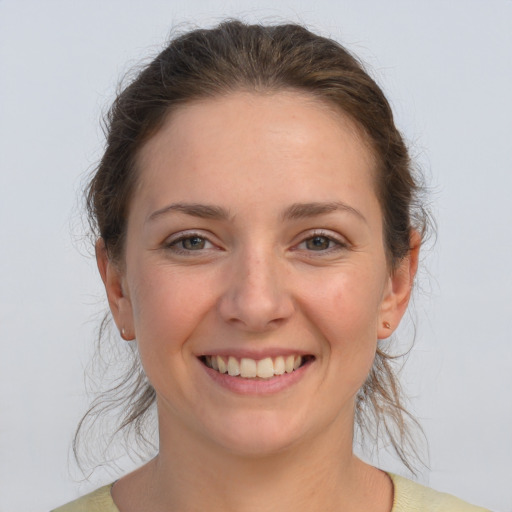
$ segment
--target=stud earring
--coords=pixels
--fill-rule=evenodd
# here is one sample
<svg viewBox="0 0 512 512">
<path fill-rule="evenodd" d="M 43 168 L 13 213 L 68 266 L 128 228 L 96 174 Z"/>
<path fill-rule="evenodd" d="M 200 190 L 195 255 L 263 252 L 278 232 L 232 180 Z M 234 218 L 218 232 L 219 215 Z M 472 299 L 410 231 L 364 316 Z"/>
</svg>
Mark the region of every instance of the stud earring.
<svg viewBox="0 0 512 512">
<path fill-rule="evenodd" d="M 120 333 L 123 340 L 128 341 L 130 341 L 130 339 L 127 335 L 126 333 L 126 329 L 124 327 L 121 329 L 121 333 Z"/>
<path fill-rule="evenodd" d="M 389 322 L 385 321 L 383 323 L 384 328 L 389 329 L 391 329 L 391 324 Z"/>
</svg>

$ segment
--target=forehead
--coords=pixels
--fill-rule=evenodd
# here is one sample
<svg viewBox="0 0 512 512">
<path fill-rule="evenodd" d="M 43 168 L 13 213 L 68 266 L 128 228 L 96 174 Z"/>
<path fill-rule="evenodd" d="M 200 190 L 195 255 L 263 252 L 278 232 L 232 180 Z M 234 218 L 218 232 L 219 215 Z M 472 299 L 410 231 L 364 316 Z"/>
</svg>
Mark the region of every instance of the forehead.
<svg viewBox="0 0 512 512">
<path fill-rule="evenodd" d="M 143 146 L 139 152 L 139 162 L 144 164 L 144 160 L 154 147 L 158 146 L 159 134 L 165 133 L 176 137 L 176 144 L 185 142 L 180 135 L 185 135 L 188 128 L 192 128 L 197 135 L 196 142 L 201 143 L 200 137 L 211 128 L 216 132 L 220 129 L 218 135 L 229 134 L 236 124 L 236 129 L 246 128 L 240 135 L 247 131 L 255 131 L 262 128 L 266 131 L 275 133 L 281 127 L 293 127 L 296 132 L 303 124 L 326 128 L 328 123 L 332 135 L 341 135 L 345 140 L 350 133 L 351 140 L 364 147 L 360 148 L 366 152 L 371 165 L 373 161 L 373 151 L 362 128 L 338 107 L 332 102 L 301 91 L 285 90 L 277 92 L 235 92 L 221 96 L 188 102 L 175 108 L 168 114 L 161 128 Z M 188 143 L 193 141 L 188 139 Z"/>
<path fill-rule="evenodd" d="M 280 200 L 286 200 L 285 188 L 298 197 L 290 198 L 296 201 L 320 200 L 333 200 L 332 189 L 338 185 L 346 189 L 367 189 L 374 195 L 373 177 L 374 161 L 373 156 L 358 126 L 347 116 L 328 103 L 309 95 L 293 91 L 275 93 L 259 93 L 239 92 L 216 98 L 198 101 L 178 108 L 169 115 L 160 129 L 142 148 L 138 156 L 139 186 L 136 194 L 142 194 L 153 203 L 164 201 L 163 195 L 202 193 L 205 197 L 189 199 L 209 200 L 217 197 L 221 189 L 228 186 L 236 186 L 245 198 L 265 193 L 268 198 L 281 189 Z M 173 185 L 166 190 L 163 181 L 172 181 Z"/>
</svg>

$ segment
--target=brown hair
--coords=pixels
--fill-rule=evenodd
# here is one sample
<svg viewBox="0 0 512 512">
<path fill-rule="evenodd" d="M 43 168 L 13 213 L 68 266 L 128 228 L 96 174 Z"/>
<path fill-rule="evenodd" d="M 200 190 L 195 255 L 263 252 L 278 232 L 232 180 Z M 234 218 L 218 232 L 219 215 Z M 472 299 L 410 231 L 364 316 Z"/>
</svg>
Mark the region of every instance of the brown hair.
<svg viewBox="0 0 512 512">
<path fill-rule="evenodd" d="M 106 118 L 106 150 L 87 188 L 87 209 L 93 234 L 103 238 L 110 259 L 122 265 L 127 215 L 137 176 L 137 154 L 144 142 L 156 132 L 169 114 L 176 107 L 196 100 L 228 94 L 234 91 L 271 92 L 289 89 L 304 92 L 337 107 L 352 119 L 362 131 L 373 152 L 377 165 L 377 193 L 383 213 L 384 237 L 391 270 L 409 252 L 411 229 L 425 233 L 427 217 L 423 209 L 417 205 L 419 186 L 413 174 L 407 149 L 402 137 L 395 126 L 391 109 L 383 93 L 358 60 L 337 42 L 314 34 L 303 27 L 293 24 L 273 26 L 250 25 L 234 20 L 224 22 L 215 28 L 194 30 L 176 38 L 118 95 Z M 403 407 L 399 386 L 392 367 L 393 357 L 379 348 L 371 371 L 359 394 L 356 406 L 356 421 L 362 431 L 374 438 L 382 428 L 395 451 L 408 468 L 413 469 L 407 454 L 411 439 L 406 423 L 410 416 Z M 143 434 L 145 419 L 155 400 L 155 392 L 146 378 L 133 348 L 134 358 L 129 372 L 96 400 L 80 423 L 75 440 L 75 454 L 79 435 L 86 421 L 119 406 L 122 413 L 116 432 L 132 428 L 139 436 Z M 107 325 L 105 319 L 100 330 L 100 340 Z"/>
</svg>

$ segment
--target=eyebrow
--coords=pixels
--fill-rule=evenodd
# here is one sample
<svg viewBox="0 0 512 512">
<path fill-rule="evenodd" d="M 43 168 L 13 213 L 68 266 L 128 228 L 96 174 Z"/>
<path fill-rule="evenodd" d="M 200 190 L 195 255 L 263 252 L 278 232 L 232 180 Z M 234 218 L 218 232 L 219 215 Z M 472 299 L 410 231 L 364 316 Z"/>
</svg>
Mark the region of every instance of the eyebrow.
<svg viewBox="0 0 512 512">
<path fill-rule="evenodd" d="M 282 220 L 296 220 L 318 216 L 338 211 L 347 212 L 357 217 L 367 223 L 367 221 L 360 211 L 342 202 L 313 202 L 309 203 L 295 203 L 285 209 L 282 215 Z M 171 212 L 176 212 L 200 218 L 219 220 L 228 220 L 231 216 L 229 211 L 219 206 L 194 203 L 173 203 L 150 214 L 146 222 L 152 221 L 161 216 Z"/>
<path fill-rule="evenodd" d="M 161 216 L 170 212 L 177 212 L 186 214 L 192 216 L 202 218 L 218 220 L 225 220 L 229 219 L 230 215 L 228 211 L 222 207 L 211 205 L 206 205 L 195 203 L 173 203 L 150 214 L 146 222 L 151 221 Z"/>
<path fill-rule="evenodd" d="M 346 212 L 356 216 L 367 224 L 367 220 L 360 211 L 342 202 L 334 201 L 336 202 L 322 202 L 300 203 L 293 204 L 284 211 L 282 215 L 283 219 L 296 220 L 322 215 L 338 211 Z"/>
</svg>

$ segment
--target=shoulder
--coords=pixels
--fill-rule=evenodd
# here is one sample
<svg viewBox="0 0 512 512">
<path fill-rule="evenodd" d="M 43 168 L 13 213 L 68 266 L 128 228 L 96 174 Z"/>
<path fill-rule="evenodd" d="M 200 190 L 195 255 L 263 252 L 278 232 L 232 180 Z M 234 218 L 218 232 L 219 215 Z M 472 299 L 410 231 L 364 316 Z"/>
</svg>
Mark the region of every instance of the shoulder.
<svg viewBox="0 0 512 512">
<path fill-rule="evenodd" d="M 449 494 L 441 493 L 402 477 L 390 473 L 394 488 L 394 499 L 392 512 L 491 512 L 486 509 L 471 505 Z M 110 492 L 112 483 L 65 505 L 53 510 L 52 512 L 119 512 L 112 499 Z"/>
<path fill-rule="evenodd" d="M 112 499 L 110 491 L 112 486 L 112 484 L 100 488 L 95 491 L 65 505 L 53 510 L 52 512 L 119 512 Z"/>
<path fill-rule="evenodd" d="M 394 498 L 392 512 L 490 512 L 487 509 L 471 505 L 451 495 L 445 493 L 441 493 L 412 481 L 402 477 L 393 474 L 389 474 L 394 484 Z"/>
</svg>

